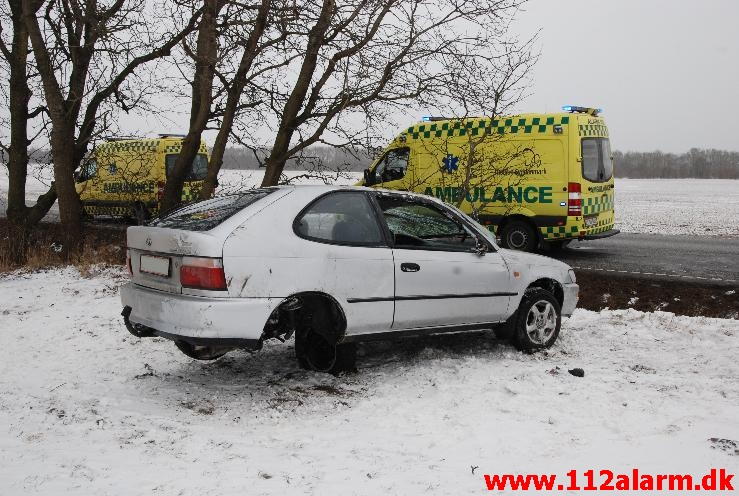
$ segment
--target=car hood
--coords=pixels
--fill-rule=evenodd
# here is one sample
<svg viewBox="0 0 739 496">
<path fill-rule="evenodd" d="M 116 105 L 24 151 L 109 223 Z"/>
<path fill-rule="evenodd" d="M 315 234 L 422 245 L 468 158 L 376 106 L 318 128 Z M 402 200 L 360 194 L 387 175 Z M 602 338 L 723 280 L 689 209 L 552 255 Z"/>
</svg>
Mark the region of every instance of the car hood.
<svg viewBox="0 0 739 496">
<path fill-rule="evenodd" d="M 558 260 L 546 256 L 528 253 L 520 251 L 500 248 L 499 251 L 504 260 L 510 265 L 520 265 L 532 267 L 547 267 L 563 271 L 566 273 L 571 267 L 567 264 Z"/>
</svg>

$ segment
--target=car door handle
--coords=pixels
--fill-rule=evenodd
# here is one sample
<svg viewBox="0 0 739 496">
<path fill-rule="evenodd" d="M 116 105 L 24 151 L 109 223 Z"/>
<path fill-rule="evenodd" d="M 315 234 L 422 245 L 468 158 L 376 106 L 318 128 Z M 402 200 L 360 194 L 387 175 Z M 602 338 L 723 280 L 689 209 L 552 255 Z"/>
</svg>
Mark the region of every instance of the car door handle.
<svg viewBox="0 0 739 496">
<path fill-rule="evenodd" d="M 402 263 L 401 266 L 401 271 L 406 272 L 417 272 L 420 270 L 420 266 L 418 264 L 414 263 Z"/>
</svg>

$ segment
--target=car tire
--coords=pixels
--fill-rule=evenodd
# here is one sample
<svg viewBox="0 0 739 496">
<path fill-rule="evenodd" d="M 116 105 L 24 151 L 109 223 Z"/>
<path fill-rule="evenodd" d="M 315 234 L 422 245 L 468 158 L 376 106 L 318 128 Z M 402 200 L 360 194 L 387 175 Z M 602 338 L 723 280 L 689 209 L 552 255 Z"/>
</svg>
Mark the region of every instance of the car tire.
<svg viewBox="0 0 739 496">
<path fill-rule="evenodd" d="M 514 319 L 515 324 L 512 332 L 511 341 L 516 348 L 523 351 L 533 351 L 551 347 L 559 335 L 561 324 L 561 307 L 552 293 L 540 288 L 530 288 L 525 292 Z"/>
<path fill-rule="evenodd" d="M 535 250 L 538 244 L 538 237 L 533 227 L 526 222 L 516 220 L 505 224 L 501 231 L 501 245 L 505 248 L 518 250 L 527 252 L 531 252 Z"/>
<path fill-rule="evenodd" d="M 231 350 L 230 348 L 211 347 L 203 346 L 198 346 L 179 340 L 174 341 L 175 346 L 185 355 L 196 360 L 207 361 L 215 360 L 223 356 Z"/>
<path fill-rule="evenodd" d="M 342 343 L 333 345 L 317 332 L 308 329 L 295 335 L 295 349 L 296 357 L 301 368 L 308 370 L 336 375 L 342 372 L 356 372 L 356 343 Z"/>
</svg>

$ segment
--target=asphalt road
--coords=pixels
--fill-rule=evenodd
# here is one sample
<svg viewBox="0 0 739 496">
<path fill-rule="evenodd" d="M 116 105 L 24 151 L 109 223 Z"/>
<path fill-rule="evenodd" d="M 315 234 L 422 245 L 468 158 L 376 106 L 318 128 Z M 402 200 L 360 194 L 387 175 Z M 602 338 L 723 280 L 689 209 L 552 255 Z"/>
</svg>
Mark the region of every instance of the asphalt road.
<svg viewBox="0 0 739 496">
<path fill-rule="evenodd" d="M 573 266 L 576 270 L 614 273 L 651 279 L 674 279 L 734 286 L 739 285 L 739 238 L 699 236 L 685 236 L 621 233 L 613 237 L 597 240 L 570 243 L 568 247 L 558 253 L 552 252 L 545 254 L 564 261 Z"/>
</svg>

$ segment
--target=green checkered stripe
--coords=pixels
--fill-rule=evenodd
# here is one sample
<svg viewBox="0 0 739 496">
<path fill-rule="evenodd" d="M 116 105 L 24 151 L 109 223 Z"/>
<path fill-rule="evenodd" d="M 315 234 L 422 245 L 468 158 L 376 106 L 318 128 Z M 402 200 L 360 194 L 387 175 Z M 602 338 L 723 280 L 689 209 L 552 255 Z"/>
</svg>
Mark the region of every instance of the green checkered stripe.
<svg viewBox="0 0 739 496">
<path fill-rule="evenodd" d="M 182 192 L 181 201 L 186 202 L 196 201 L 200 199 L 200 187 L 185 187 Z"/>
<path fill-rule="evenodd" d="M 164 150 L 165 154 L 177 154 L 181 152 L 182 147 L 182 143 L 181 142 L 174 144 L 165 146 Z M 200 153 L 207 153 L 207 148 L 202 142 L 198 151 Z"/>
<path fill-rule="evenodd" d="M 468 121 L 464 122 L 460 120 L 429 123 L 412 126 L 407 129 L 407 136 L 416 139 L 436 137 L 474 136 L 486 134 L 527 134 L 552 132 L 554 125 L 569 125 L 569 116 L 557 117 L 516 118 L 496 119 L 484 119 L 477 121 Z"/>
<path fill-rule="evenodd" d="M 587 234 L 597 234 L 602 233 L 608 231 L 612 229 L 614 224 L 613 219 L 609 219 L 611 220 L 607 223 L 604 223 L 604 225 L 590 229 L 587 230 Z"/>
<path fill-rule="evenodd" d="M 588 197 L 583 199 L 583 215 L 595 214 L 604 211 L 612 210 L 614 207 L 614 195 L 607 195 L 605 196 Z"/>
<path fill-rule="evenodd" d="M 140 152 L 145 152 L 156 151 L 158 140 L 154 139 L 149 139 L 145 140 L 111 142 L 103 144 L 98 149 L 103 152 L 110 153 L 129 151 Z"/>
<path fill-rule="evenodd" d="M 575 233 L 579 231 L 577 224 L 572 226 L 558 226 L 540 227 L 539 229 L 544 239 L 553 239 L 567 237 L 571 237 Z"/>
<path fill-rule="evenodd" d="M 98 206 L 86 205 L 82 208 L 86 214 L 93 216 L 103 215 L 108 216 L 123 217 L 134 216 L 134 212 L 130 205 L 110 206 Z"/>
<path fill-rule="evenodd" d="M 608 129 L 606 125 L 602 124 L 579 124 L 579 135 L 582 137 L 608 137 Z"/>
</svg>

